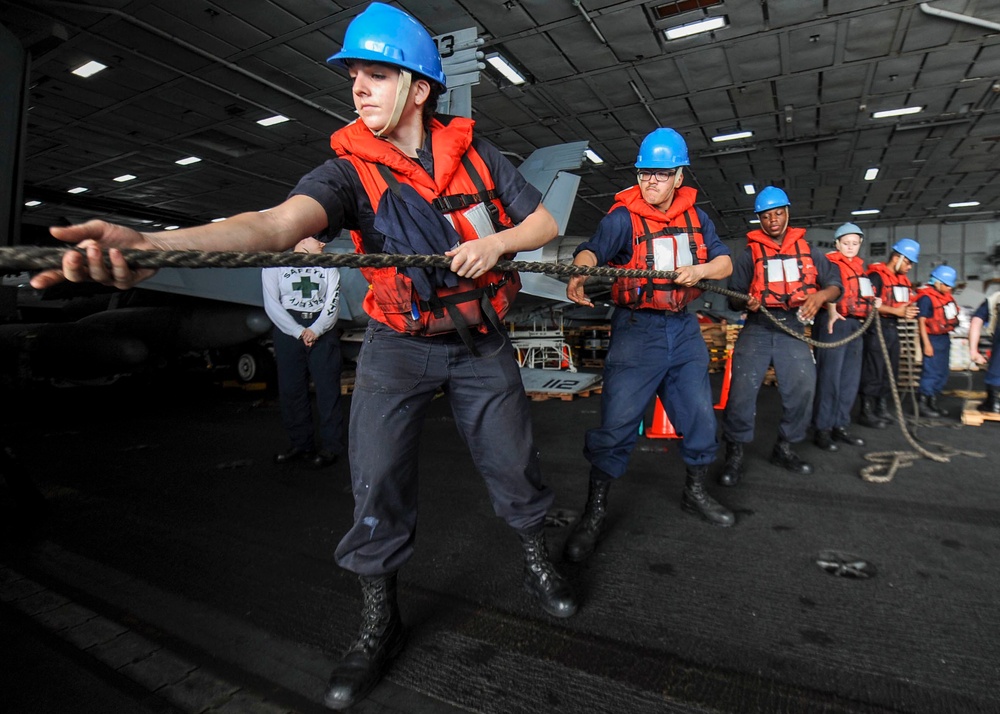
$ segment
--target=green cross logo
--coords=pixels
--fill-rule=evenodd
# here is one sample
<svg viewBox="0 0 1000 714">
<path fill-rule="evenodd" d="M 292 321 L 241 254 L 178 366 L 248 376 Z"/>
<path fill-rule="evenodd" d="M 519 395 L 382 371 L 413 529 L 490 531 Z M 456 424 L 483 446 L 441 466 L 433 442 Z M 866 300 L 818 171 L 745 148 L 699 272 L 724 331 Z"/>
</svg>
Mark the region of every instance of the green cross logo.
<svg viewBox="0 0 1000 714">
<path fill-rule="evenodd" d="M 308 276 L 305 276 L 291 286 L 294 291 L 299 291 L 306 300 L 311 299 L 313 292 L 319 289 L 320 285 L 312 282 Z"/>
</svg>

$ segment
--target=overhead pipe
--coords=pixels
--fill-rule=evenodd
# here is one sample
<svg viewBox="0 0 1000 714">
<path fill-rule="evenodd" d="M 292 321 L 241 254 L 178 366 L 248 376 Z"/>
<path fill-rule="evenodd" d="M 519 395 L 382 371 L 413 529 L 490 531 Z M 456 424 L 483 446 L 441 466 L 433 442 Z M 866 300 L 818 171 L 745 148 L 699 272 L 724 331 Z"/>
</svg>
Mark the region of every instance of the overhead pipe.
<svg viewBox="0 0 1000 714">
<path fill-rule="evenodd" d="M 573 5 L 578 9 L 600 41 L 606 46 L 609 44 L 591 17 L 582 4 L 582 0 L 573 0 Z"/>
<path fill-rule="evenodd" d="M 929 15 L 986 28 L 995 31 L 1000 31 L 1000 23 L 998 23 L 950 11 L 932 7 L 926 2 L 919 5 L 922 12 Z"/>
</svg>

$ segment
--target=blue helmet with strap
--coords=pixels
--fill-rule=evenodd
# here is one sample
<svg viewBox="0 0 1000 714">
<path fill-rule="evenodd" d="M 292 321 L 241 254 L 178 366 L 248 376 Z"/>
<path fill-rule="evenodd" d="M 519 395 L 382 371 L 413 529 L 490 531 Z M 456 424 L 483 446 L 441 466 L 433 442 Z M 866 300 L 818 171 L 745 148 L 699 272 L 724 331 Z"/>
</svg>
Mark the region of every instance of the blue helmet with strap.
<svg viewBox="0 0 1000 714">
<path fill-rule="evenodd" d="M 787 195 L 782 189 L 772 186 L 768 186 L 761 190 L 756 199 L 754 209 L 757 214 L 777 208 L 791 205 Z"/>
<path fill-rule="evenodd" d="M 933 270 L 930 275 L 930 279 L 944 284 L 950 287 L 954 288 L 957 277 L 957 273 L 955 269 L 947 265 L 940 265 Z"/>
<path fill-rule="evenodd" d="M 893 245 L 893 251 L 902 255 L 915 264 L 918 262 L 920 250 L 919 243 L 910 238 L 902 238 Z"/>
<path fill-rule="evenodd" d="M 342 49 L 326 61 L 345 68 L 350 61 L 375 62 L 403 68 L 445 86 L 447 82 L 438 50 L 430 34 L 415 18 L 400 9 L 374 1 L 348 25 Z"/>
<path fill-rule="evenodd" d="M 681 135 L 673 129 L 660 127 L 656 129 L 645 137 L 641 144 L 635 165 L 636 169 L 667 169 L 690 165 L 686 143 Z"/>
</svg>

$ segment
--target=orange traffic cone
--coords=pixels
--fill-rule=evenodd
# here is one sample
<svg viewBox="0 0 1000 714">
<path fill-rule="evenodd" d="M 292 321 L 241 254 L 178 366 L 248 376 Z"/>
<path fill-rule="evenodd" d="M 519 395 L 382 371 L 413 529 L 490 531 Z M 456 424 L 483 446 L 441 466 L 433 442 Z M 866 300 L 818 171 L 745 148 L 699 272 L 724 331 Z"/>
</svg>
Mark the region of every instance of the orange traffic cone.
<svg viewBox="0 0 1000 714">
<path fill-rule="evenodd" d="M 732 375 L 732 353 L 730 353 L 725 370 L 723 384 L 719 402 L 713 406 L 717 410 L 724 410 L 727 405 Z"/>
<path fill-rule="evenodd" d="M 675 430 L 667 415 L 660 399 L 657 396 L 652 425 L 646 432 L 647 438 L 653 438 L 678 439 L 682 437 Z"/>
</svg>

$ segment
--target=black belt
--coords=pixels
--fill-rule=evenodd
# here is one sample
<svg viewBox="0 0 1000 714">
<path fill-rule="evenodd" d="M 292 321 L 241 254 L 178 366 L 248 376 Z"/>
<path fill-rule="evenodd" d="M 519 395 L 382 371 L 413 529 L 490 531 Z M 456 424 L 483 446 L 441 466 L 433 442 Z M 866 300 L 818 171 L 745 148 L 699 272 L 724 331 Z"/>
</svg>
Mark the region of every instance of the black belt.
<svg viewBox="0 0 1000 714">
<path fill-rule="evenodd" d="M 319 312 L 307 312 L 292 310 L 286 310 L 293 319 L 300 325 L 304 327 L 310 327 L 321 313 Z"/>
</svg>

